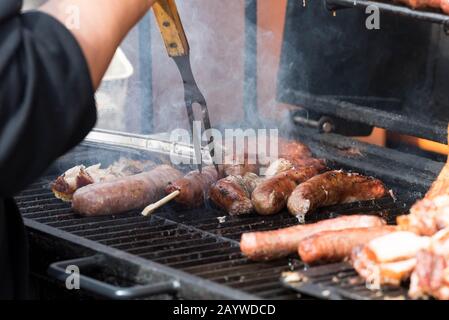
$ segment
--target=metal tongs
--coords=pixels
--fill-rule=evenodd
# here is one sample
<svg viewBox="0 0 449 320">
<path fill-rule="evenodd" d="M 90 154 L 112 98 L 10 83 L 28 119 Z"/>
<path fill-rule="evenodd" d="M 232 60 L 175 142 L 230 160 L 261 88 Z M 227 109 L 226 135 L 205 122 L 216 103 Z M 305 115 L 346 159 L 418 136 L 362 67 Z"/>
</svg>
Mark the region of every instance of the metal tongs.
<svg viewBox="0 0 449 320">
<path fill-rule="evenodd" d="M 214 142 L 213 137 L 210 133 L 211 126 L 206 102 L 204 97 L 198 87 L 193 75 L 190 60 L 190 48 L 188 42 L 176 5 L 175 0 L 157 0 L 153 6 L 154 14 L 159 27 L 169 56 L 174 59 L 183 80 L 185 103 L 190 126 L 192 135 L 196 161 L 200 172 L 202 171 L 201 136 L 202 136 L 201 127 L 199 129 L 194 125 L 195 117 L 193 109 L 193 104 L 198 104 L 201 108 L 201 122 L 207 135 L 209 154 L 218 172 L 218 167 L 214 161 Z"/>
</svg>

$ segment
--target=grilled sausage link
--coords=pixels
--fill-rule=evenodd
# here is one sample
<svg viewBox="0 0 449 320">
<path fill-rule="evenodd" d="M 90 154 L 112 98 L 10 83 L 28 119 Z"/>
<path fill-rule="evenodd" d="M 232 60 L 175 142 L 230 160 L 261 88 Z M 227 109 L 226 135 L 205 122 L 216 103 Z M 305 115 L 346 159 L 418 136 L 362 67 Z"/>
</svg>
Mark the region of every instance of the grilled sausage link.
<svg viewBox="0 0 449 320">
<path fill-rule="evenodd" d="M 270 215 L 278 213 L 285 207 L 288 198 L 298 184 L 307 180 L 320 173 L 323 167 L 311 166 L 309 167 L 303 167 L 296 169 L 292 169 L 278 174 L 273 177 L 267 179 L 260 183 L 253 192 L 251 198 L 256 212 L 262 215 Z"/>
<path fill-rule="evenodd" d="M 387 194 L 387 190 L 381 181 L 372 177 L 365 176 L 355 173 L 349 173 L 341 171 L 330 171 L 316 176 L 301 184 L 292 192 L 287 205 L 290 213 L 297 216 L 306 214 L 320 207 L 337 204 L 381 198 Z"/>
<path fill-rule="evenodd" d="M 241 251 L 252 260 L 270 260 L 286 256 L 297 251 L 298 245 L 300 241 L 316 233 L 329 230 L 338 230 L 350 228 L 365 228 L 383 226 L 386 222 L 381 218 L 376 216 L 362 215 L 351 215 L 325 220 L 312 224 L 302 225 L 298 225 L 286 228 L 271 231 L 244 233 L 241 238 L 240 247 Z"/>
<path fill-rule="evenodd" d="M 254 209 L 251 199 L 252 191 L 265 179 L 250 172 L 248 172 L 242 176 L 243 175 L 230 175 L 214 184 L 210 191 L 210 198 L 217 206 L 226 211 L 231 215 L 241 215 L 251 213 Z M 271 163 L 265 174 L 266 177 L 271 177 L 281 172 L 293 169 L 293 164 L 285 159 L 281 158 Z"/>
<path fill-rule="evenodd" d="M 251 194 L 261 180 L 261 178 L 252 173 L 246 173 L 243 177 L 238 175 L 236 176 L 229 176 L 220 180 L 211 187 L 209 194 L 212 201 L 222 209 L 226 211 L 231 215 L 239 215 L 248 214 L 253 211 L 253 206 L 251 200 Z"/>
<path fill-rule="evenodd" d="M 179 189 L 180 193 L 175 199 L 176 202 L 191 208 L 203 205 L 209 192 L 211 185 L 221 178 L 222 172 L 217 172 L 214 166 L 204 167 L 201 173 L 197 170 L 190 172 L 183 177 L 169 183 L 165 189 L 166 193 L 169 194 Z"/>
<path fill-rule="evenodd" d="M 279 138 L 278 143 L 278 154 L 280 158 L 284 158 L 288 160 L 294 159 L 298 159 L 302 158 L 303 159 L 312 157 L 311 151 L 309 147 L 302 143 L 294 140 L 290 140 Z"/>
<path fill-rule="evenodd" d="M 299 256 L 304 263 L 311 264 L 319 262 L 335 262 L 345 260 L 346 258 L 350 258 L 353 248 L 362 245 L 364 245 L 373 239 L 397 230 L 397 228 L 393 226 L 380 226 L 382 227 L 366 228 L 354 228 L 328 231 L 324 231 L 313 235 L 299 242 L 298 249 Z"/>
<path fill-rule="evenodd" d="M 121 213 L 129 210 L 141 208 L 161 198 L 164 194 L 164 187 L 171 181 L 178 179 L 183 176 L 181 172 L 168 165 L 160 165 L 150 171 L 131 176 L 124 177 L 113 181 L 96 183 L 81 188 L 76 191 L 73 196 L 72 207 L 78 213 L 88 216 L 104 215 Z"/>
<path fill-rule="evenodd" d="M 235 176 L 239 175 L 242 176 L 246 174 L 247 173 L 251 173 L 258 174 L 259 170 L 259 165 L 257 164 L 250 164 L 250 163 L 246 161 L 245 163 L 241 164 L 225 164 L 223 165 L 225 174 L 227 176 Z"/>
</svg>

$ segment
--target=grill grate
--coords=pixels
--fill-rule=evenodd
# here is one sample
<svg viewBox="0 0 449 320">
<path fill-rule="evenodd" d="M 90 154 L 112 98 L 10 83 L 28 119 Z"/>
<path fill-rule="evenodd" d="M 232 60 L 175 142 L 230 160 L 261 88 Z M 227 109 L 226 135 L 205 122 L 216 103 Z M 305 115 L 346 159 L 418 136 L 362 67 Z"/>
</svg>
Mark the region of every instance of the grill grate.
<svg viewBox="0 0 449 320">
<path fill-rule="evenodd" d="M 29 219 L 100 243 L 186 272 L 202 278 L 256 295 L 262 298 L 275 299 L 294 299 L 300 297 L 298 293 L 281 285 L 279 278 L 284 271 L 303 270 L 303 265 L 299 260 L 288 258 L 270 262 L 251 262 L 240 253 L 238 240 L 243 232 L 270 230 L 297 224 L 297 219 L 287 214 L 264 217 L 252 215 L 240 217 L 220 217 L 223 213 L 208 209 L 189 211 L 174 211 L 160 212 L 150 217 L 143 217 L 137 211 L 114 216 L 94 217 L 79 217 L 71 210 L 70 205 L 55 199 L 49 188 L 48 182 L 53 177 L 47 177 L 16 196 L 16 200 L 25 219 Z M 346 205 L 327 209 L 317 214 L 317 219 L 333 216 L 339 213 L 358 213 L 382 209 L 392 217 L 397 213 L 404 210 L 405 205 L 390 199 L 383 199 L 378 201 Z M 357 286 L 350 290 L 358 291 Z"/>
<path fill-rule="evenodd" d="M 401 287 L 383 287 L 381 291 L 377 290 L 369 290 L 364 280 L 361 279 L 350 265 L 346 263 L 336 263 L 315 267 L 302 271 L 298 271 L 299 278 L 305 280 L 294 282 L 289 282 L 287 278 L 283 278 L 283 282 L 289 287 L 301 293 L 311 295 L 315 297 L 325 299 L 329 298 L 366 300 L 387 299 L 407 299 L 407 291 Z"/>
</svg>

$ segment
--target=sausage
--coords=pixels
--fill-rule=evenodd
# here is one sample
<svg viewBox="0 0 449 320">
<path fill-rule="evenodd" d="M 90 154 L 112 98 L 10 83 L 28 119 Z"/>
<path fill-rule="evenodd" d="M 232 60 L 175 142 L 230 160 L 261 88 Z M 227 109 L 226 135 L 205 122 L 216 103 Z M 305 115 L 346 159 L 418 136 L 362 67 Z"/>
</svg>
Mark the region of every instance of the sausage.
<svg viewBox="0 0 449 320">
<path fill-rule="evenodd" d="M 309 167 L 304 167 L 285 171 L 265 180 L 259 184 L 253 192 L 251 198 L 256 212 L 262 215 L 270 215 L 278 213 L 285 207 L 288 198 L 298 184 L 307 180 L 320 173 L 321 169 L 320 167 L 311 166 Z"/>
<path fill-rule="evenodd" d="M 116 161 L 107 168 L 102 169 L 100 164 L 93 165 L 86 168 L 84 165 L 78 165 L 68 170 L 61 175 L 52 183 L 51 188 L 56 197 L 64 201 L 70 202 L 76 190 L 87 185 L 95 183 L 115 180 L 121 177 L 132 175 L 151 170 L 155 166 L 153 162 L 148 160 L 134 160 L 121 157 L 118 161 Z"/>
<path fill-rule="evenodd" d="M 203 205 L 206 198 L 209 193 L 209 190 L 212 184 L 216 182 L 222 175 L 222 169 L 219 169 L 219 173 L 214 166 L 210 166 L 203 168 L 201 173 L 197 170 L 190 172 L 183 177 L 169 183 L 165 189 L 166 194 L 169 194 L 179 189 L 180 193 L 174 200 L 178 203 L 184 205 L 190 208 L 197 207 Z"/>
<path fill-rule="evenodd" d="M 362 245 L 364 245 L 373 239 L 397 230 L 397 228 L 393 226 L 380 226 L 382 227 L 366 228 L 355 228 L 327 231 L 323 231 L 313 235 L 299 242 L 298 249 L 298 253 L 304 263 L 310 264 L 320 262 L 334 262 L 341 261 L 351 256 L 353 248 Z"/>
<path fill-rule="evenodd" d="M 259 172 L 259 168 L 258 157 L 257 153 L 249 153 L 247 149 L 243 150 L 243 155 L 236 150 L 233 150 L 233 152 L 224 156 L 223 163 L 223 170 L 225 176 L 234 175 L 238 175 L 243 176 L 247 173 L 251 173 L 258 174 Z"/>
<path fill-rule="evenodd" d="M 319 170 L 323 170 L 326 168 L 326 164 L 325 160 L 321 159 L 311 158 L 313 157 L 307 158 L 303 158 L 287 157 L 286 159 L 291 163 L 294 168 L 298 168 L 311 166 L 321 169 Z"/>
<path fill-rule="evenodd" d="M 284 158 L 279 158 L 271 163 L 267 169 L 263 173 L 266 178 L 269 178 L 274 176 L 281 172 L 291 170 L 289 169 L 294 169 L 292 162 Z"/>
<path fill-rule="evenodd" d="M 289 160 L 292 159 L 308 158 L 312 157 L 312 154 L 310 148 L 304 144 L 298 141 L 279 138 L 278 143 L 279 143 L 278 148 L 278 154 L 280 158 L 284 158 Z"/>
<path fill-rule="evenodd" d="M 246 163 L 240 164 L 235 164 L 237 163 L 229 164 L 225 164 L 223 165 L 225 174 L 227 176 L 236 176 L 238 175 L 243 176 L 247 173 L 251 173 L 258 174 L 259 172 L 259 164 L 252 164 L 247 161 L 244 162 Z"/>
<path fill-rule="evenodd" d="M 252 191 L 265 179 L 249 172 L 244 175 L 232 175 L 220 180 L 211 187 L 210 192 L 210 198 L 217 206 L 226 211 L 231 215 L 241 215 L 251 213 L 254 209 L 251 199 Z M 270 178 L 281 172 L 287 171 L 294 168 L 294 165 L 289 161 L 283 158 L 279 158 L 270 165 L 265 172 L 265 177 Z M 316 159 L 301 159 L 304 160 L 301 164 L 319 165 L 323 165 L 323 161 Z"/>
<path fill-rule="evenodd" d="M 272 177 L 281 172 L 290 170 L 291 169 L 299 169 L 299 168 L 312 166 L 318 168 L 322 170 L 326 168 L 325 160 L 312 158 L 290 158 L 290 160 L 283 158 L 279 158 L 268 165 L 270 166 L 264 171 L 264 176 L 268 178 Z"/>
<path fill-rule="evenodd" d="M 381 181 L 372 177 L 365 176 L 355 173 L 349 173 L 342 171 L 330 171 L 316 176 L 301 184 L 292 192 L 287 204 L 290 213 L 297 216 L 306 214 L 320 207 L 337 204 L 381 198 L 387 194 L 387 190 Z"/>
<path fill-rule="evenodd" d="M 287 228 L 270 231 L 245 233 L 241 236 L 240 248 L 243 253 L 252 260 L 270 260 L 286 256 L 297 251 L 298 245 L 300 241 L 316 233 L 329 230 L 338 230 L 350 228 L 362 228 L 377 227 L 385 225 L 385 221 L 381 217 L 366 215 L 351 215 L 325 220 L 312 224 L 291 226 Z"/>
<path fill-rule="evenodd" d="M 160 165 L 150 171 L 130 176 L 120 178 L 113 181 L 102 182 L 85 186 L 77 190 L 73 195 L 72 208 L 78 213 L 88 216 L 105 215 L 121 213 L 129 210 L 141 208 L 161 198 L 164 194 L 164 187 L 171 181 L 178 179 L 183 176 L 181 172 L 168 165 Z"/>
<path fill-rule="evenodd" d="M 209 192 L 210 198 L 217 206 L 226 211 L 231 215 L 239 215 L 248 214 L 253 211 L 253 206 L 251 200 L 251 194 L 256 186 L 262 179 L 253 173 L 246 173 L 243 177 L 238 175 L 236 176 L 229 176 L 216 182 L 211 188 Z"/>
</svg>

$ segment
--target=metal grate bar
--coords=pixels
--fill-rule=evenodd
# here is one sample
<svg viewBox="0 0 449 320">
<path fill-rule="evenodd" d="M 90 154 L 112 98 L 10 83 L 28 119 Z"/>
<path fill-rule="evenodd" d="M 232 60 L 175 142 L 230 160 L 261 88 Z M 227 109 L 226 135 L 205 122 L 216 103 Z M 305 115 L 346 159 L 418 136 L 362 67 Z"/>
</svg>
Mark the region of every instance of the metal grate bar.
<svg viewBox="0 0 449 320">
<path fill-rule="evenodd" d="M 171 238 L 174 236 L 178 237 L 181 234 L 187 233 L 187 230 L 179 229 L 177 225 L 169 224 L 157 223 L 157 225 L 146 228 L 133 230 L 135 234 L 123 236 L 117 236 L 117 232 L 103 234 L 100 236 L 104 239 L 96 240 L 107 245 L 124 247 L 132 245 L 137 246 L 140 244 L 146 244 L 151 241 L 151 242 L 162 241 L 166 238 L 165 242 L 169 241 L 167 238 Z"/>
<path fill-rule="evenodd" d="M 169 229 L 174 225 L 166 222 L 161 220 L 162 221 L 151 221 L 151 225 L 147 226 L 140 226 L 135 228 L 115 231 L 111 232 L 106 232 L 96 233 L 88 236 L 89 239 L 97 241 L 104 243 L 107 243 L 107 241 L 113 241 L 117 239 L 124 239 L 128 237 L 134 237 L 140 235 L 145 235 L 153 230 L 164 230 Z"/>
<path fill-rule="evenodd" d="M 181 269 L 201 264 L 205 265 L 206 264 L 222 261 L 227 261 L 235 259 L 241 258 L 242 256 L 240 252 L 233 252 L 233 253 L 222 255 L 207 257 L 209 258 L 197 259 L 188 261 L 184 261 L 173 263 L 167 264 L 170 266 L 174 268 L 179 268 Z"/>
<path fill-rule="evenodd" d="M 178 252 L 172 252 L 170 255 L 158 258 L 152 260 L 166 264 L 176 263 L 180 261 L 201 261 L 202 259 L 206 259 L 210 257 L 229 256 L 229 254 L 239 252 L 239 249 L 234 247 L 229 243 L 223 242 L 225 243 L 218 243 L 219 247 L 215 246 L 212 248 L 202 251 L 196 250 L 194 253 L 190 250 L 181 250 Z M 144 257 L 148 258 L 152 257 L 155 253 L 150 253 L 144 256 Z"/>
<path fill-rule="evenodd" d="M 49 178 L 44 182 L 34 184 L 31 188 L 18 195 L 17 199 L 24 217 L 89 239 L 100 243 L 189 273 L 215 282 L 269 299 L 282 298 L 295 299 L 301 295 L 297 292 L 283 287 L 278 279 L 283 271 L 303 269 L 303 264 L 297 259 L 283 259 L 267 262 L 251 262 L 240 252 L 239 243 L 242 232 L 271 230 L 297 224 L 298 220 L 287 213 L 265 217 L 253 214 L 245 216 L 227 216 L 223 217 L 223 213 L 210 209 L 206 209 L 176 212 L 165 209 L 149 217 L 144 217 L 135 211 L 114 216 L 82 217 L 72 211 L 70 204 L 57 200 L 49 190 Z M 366 293 L 364 282 L 356 283 L 351 282 L 355 275 L 354 271 L 348 266 L 338 269 L 331 265 L 307 269 L 313 272 L 316 280 L 329 285 L 336 285 L 335 276 L 339 276 L 339 286 L 354 293 Z M 326 208 L 317 213 L 316 219 L 348 213 L 357 213 L 384 210 L 403 210 L 403 205 L 387 198 L 376 201 L 344 205 Z"/>
<path fill-rule="evenodd" d="M 281 266 L 286 269 L 286 265 L 284 260 L 277 260 L 270 263 L 250 263 L 247 259 L 243 265 L 236 265 L 238 266 L 232 265 L 227 268 L 225 266 L 221 266 L 219 270 L 213 268 L 209 268 L 200 272 L 194 273 L 209 278 L 227 276 L 229 280 L 232 277 L 229 275 L 235 276 L 244 274 L 248 273 L 250 274 L 255 272 L 254 270 L 258 270 L 257 272 L 262 271 L 268 269 L 272 269 Z"/>
<path fill-rule="evenodd" d="M 212 238 L 204 239 L 203 235 L 195 234 L 189 234 L 184 237 L 175 237 L 173 241 L 169 238 L 167 242 L 161 242 L 161 240 L 153 241 L 149 245 L 132 247 L 125 249 L 129 252 L 135 254 L 145 254 L 152 251 L 152 254 L 158 256 L 161 251 L 167 254 L 171 250 L 178 249 L 195 248 L 201 245 L 213 243 L 213 244 L 217 244 L 217 240 Z M 118 247 L 114 247 L 118 249 L 124 249 L 117 246 Z"/>
</svg>

